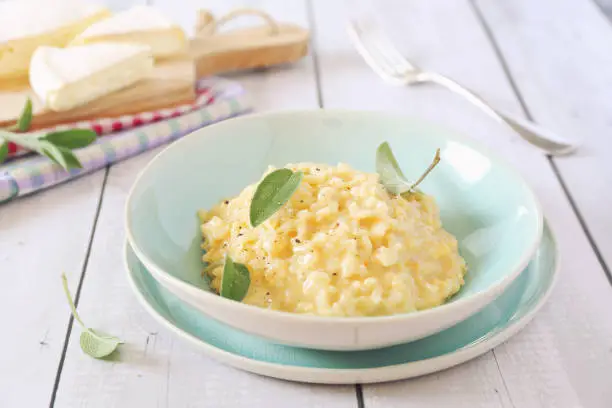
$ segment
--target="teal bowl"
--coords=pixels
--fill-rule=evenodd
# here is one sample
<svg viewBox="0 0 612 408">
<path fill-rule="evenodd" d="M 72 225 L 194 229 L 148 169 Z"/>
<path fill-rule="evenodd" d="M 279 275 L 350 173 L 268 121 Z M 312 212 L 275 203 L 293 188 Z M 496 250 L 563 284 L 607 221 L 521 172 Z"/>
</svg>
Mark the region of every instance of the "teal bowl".
<svg viewBox="0 0 612 408">
<path fill-rule="evenodd" d="M 231 326 L 278 343 L 302 347 L 333 350 L 359 350 L 383 347 L 419 339 L 447 328 L 473 315 L 500 295 L 528 264 L 542 237 L 543 219 L 539 203 L 525 181 L 503 161 L 473 141 L 450 130 L 418 119 L 376 112 L 332 110 L 312 110 L 257 114 L 235 118 L 198 130 L 167 147 L 142 170 L 129 195 L 126 206 L 126 234 L 129 243 L 138 257 L 161 285 L 205 314 Z M 468 264 L 465 284 L 459 292 L 443 305 L 418 312 L 377 317 L 324 317 L 273 311 L 222 298 L 212 291 L 202 273 L 199 225 L 196 211 L 214 206 L 222 199 L 236 195 L 247 185 L 257 181 L 269 165 L 282 166 L 290 162 L 347 163 L 360 171 L 375 172 L 375 154 L 377 145 L 388 140 L 406 176 L 419 175 L 429 164 L 436 149 L 441 149 L 441 163 L 419 188 L 436 197 L 444 227 L 458 238 L 460 252 Z"/>
</svg>

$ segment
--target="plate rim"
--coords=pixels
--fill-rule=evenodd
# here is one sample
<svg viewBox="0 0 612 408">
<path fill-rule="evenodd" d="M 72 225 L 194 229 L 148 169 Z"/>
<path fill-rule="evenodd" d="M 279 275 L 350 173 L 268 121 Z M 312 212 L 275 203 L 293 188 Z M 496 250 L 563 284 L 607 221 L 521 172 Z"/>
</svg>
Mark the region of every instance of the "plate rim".
<svg viewBox="0 0 612 408">
<path fill-rule="evenodd" d="M 533 307 L 519 319 L 507 325 L 488 339 L 464 347 L 458 350 L 438 356 L 416 361 L 373 368 L 336 369 L 287 365 L 262 361 L 238 355 L 212 345 L 178 327 L 160 314 L 152 307 L 138 288 L 133 278 L 127 257 L 128 251 L 131 246 L 127 239 L 124 243 L 123 256 L 124 268 L 131 288 L 139 302 L 151 316 L 170 331 L 204 351 L 206 355 L 217 361 L 241 370 L 277 379 L 316 384 L 365 384 L 394 381 L 416 377 L 451 368 L 480 356 L 501 344 L 520 331 L 528 324 L 547 301 L 556 285 L 559 276 L 560 260 L 559 248 L 554 233 L 548 222 L 544 219 L 544 230 L 548 232 L 552 244 L 555 263 L 550 284 L 544 293 Z"/>
</svg>

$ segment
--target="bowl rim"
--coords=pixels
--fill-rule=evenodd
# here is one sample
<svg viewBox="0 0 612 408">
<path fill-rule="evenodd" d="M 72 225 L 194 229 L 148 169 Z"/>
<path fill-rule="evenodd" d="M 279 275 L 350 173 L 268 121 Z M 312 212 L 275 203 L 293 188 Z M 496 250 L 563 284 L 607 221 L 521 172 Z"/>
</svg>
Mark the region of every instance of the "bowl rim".
<svg viewBox="0 0 612 408">
<path fill-rule="evenodd" d="M 124 208 L 124 225 L 127 241 L 137 256 L 154 277 L 162 276 L 178 289 L 184 292 L 193 293 L 196 297 L 209 296 L 208 302 L 215 302 L 220 306 L 237 313 L 249 313 L 266 318 L 274 318 L 286 321 L 299 321 L 313 323 L 353 324 L 366 323 L 371 324 L 378 323 L 382 324 L 392 320 L 418 319 L 437 316 L 469 304 L 478 303 L 482 298 L 491 297 L 484 305 L 495 299 L 526 267 L 531 260 L 542 238 L 544 219 L 540 201 L 522 175 L 504 159 L 477 140 L 473 139 L 458 131 L 430 120 L 391 111 L 338 108 L 320 109 L 290 109 L 279 111 L 258 112 L 230 118 L 193 131 L 168 145 L 154 156 L 139 172 L 129 190 Z M 512 271 L 485 288 L 465 298 L 419 311 L 378 316 L 326 316 L 296 313 L 267 309 L 225 298 L 184 281 L 167 272 L 149 257 L 138 245 L 131 230 L 131 215 L 129 210 L 137 187 L 147 171 L 165 154 L 172 149 L 177 149 L 200 132 L 213 128 L 231 126 L 236 123 L 261 118 L 314 115 L 319 116 L 356 115 L 360 117 L 369 116 L 385 118 L 403 119 L 424 125 L 452 135 L 449 139 L 460 142 L 477 151 L 506 171 L 524 191 L 533 204 L 537 221 L 537 231 L 521 257 L 508 269 Z"/>
</svg>

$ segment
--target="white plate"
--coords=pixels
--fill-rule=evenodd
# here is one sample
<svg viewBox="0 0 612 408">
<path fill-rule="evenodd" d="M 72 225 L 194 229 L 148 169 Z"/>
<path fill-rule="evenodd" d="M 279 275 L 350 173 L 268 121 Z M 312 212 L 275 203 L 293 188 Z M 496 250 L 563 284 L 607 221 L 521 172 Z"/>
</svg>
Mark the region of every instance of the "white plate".
<svg viewBox="0 0 612 408">
<path fill-rule="evenodd" d="M 140 262 L 130 247 L 126 245 L 126 264 L 130 281 L 137 297 L 151 314 L 177 335 L 199 346 L 203 352 L 222 362 L 240 369 L 267 376 L 294 381 L 333 384 L 370 383 L 403 379 L 431 373 L 457 365 L 483 354 L 506 340 L 523 328 L 534 316 L 549 296 L 557 276 L 558 262 L 557 248 L 550 230 L 546 224 L 540 246 L 529 265 L 504 293 L 480 312 L 459 324 L 439 333 L 417 341 L 382 349 L 348 352 L 314 350 L 278 345 L 230 327 L 203 315 L 159 285 Z"/>
</svg>

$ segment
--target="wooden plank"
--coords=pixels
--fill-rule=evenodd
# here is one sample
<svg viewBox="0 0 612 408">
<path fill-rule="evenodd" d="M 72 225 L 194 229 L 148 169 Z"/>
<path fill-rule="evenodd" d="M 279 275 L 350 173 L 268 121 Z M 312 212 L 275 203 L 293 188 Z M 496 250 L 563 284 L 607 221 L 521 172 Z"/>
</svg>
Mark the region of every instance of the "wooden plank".
<svg viewBox="0 0 612 408">
<path fill-rule="evenodd" d="M 585 223 L 594 244 L 600 255 L 599 263 L 610 273 L 609 266 L 612 262 L 612 237 L 609 232 L 612 226 L 609 210 L 612 204 L 612 194 L 608 188 L 612 180 L 612 165 L 604 153 L 612 147 L 611 133 L 612 59 L 607 49 L 612 37 L 612 27 L 592 2 L 574 1 L 537 2 L 521 1 L 499 5 L 477 1 L 477 7 L 497 44 L 528 110 L 538 122 L 584 137 L 584 146 L 577 155 L 554 160 Z M 516 390 L 515 405 L 543 402 L 542 390 L 532 386 L 534 379 L 543 383 L 552 396 L 567 385 L 560 382 L 555 384 L 547 383 L 551 372 L 536 366 L 530 375 L 518 374 L 526 359 L 553 361 L 565 369 L 566 382 L 574 384 L 575 394 L 570 400 L 559 395 L 552 405 L 608 407 L 612 400 L 612 391 L 607 385 L 609 381 L 597 377 L 611 370 L 612 359 L 607 340 L 610 336 L 608 329 L 612 319 L 600 310 L 610 310 L 598 296 L 610 296 L 610 287 L 592 274 L 585 275 L 581 272 L 603 269 L 584 265 L 571 247 L 567 247 L 566 267 L 574 271 L 572 283 L 562 279 L 558 284 L 574 296 L 559 306 L 560 314 L 571 329 L 566 330 L 563 342 L 555 341 L 556 347 L 551 349 L 544 345 L 561 334 L 551 332 L 557 328 L 552 325 L 529 339 L 522 338 L 520 345 L 532 344 L 528 353 L 517 354 L 502 346 L 498 352 L 500 366 L 508 371 L 509 387 Z M 590 302 L 594 306 L 588 316 L 572 306 Z M 595 281 L 605 288 L 600 295 L 594 293 Z M 586 331 L 574 325 L 579 320 Z"/>
<path fill-rule="evenodd" d="M 522 173 L 539 197 L 547 217 L 557 235 L 560 252 L 563 256 L 559 282 L 548 303 L 531 324 L 514 338 L 479 360 L 425 378 L 374 386 L 364 386 L 365 406 L 370 407 L 442 406 L 504 406 L 527 407 L 552 406 L 608 406 L 611 399 L 608 374 L 612 369 L 612 356 L 608 340 L 612 335 L 612 321 L 600 312 L 612 308 L 610 289 L 602 269 L 579 224 L 547 159 L 536 150 L 489 119 L 466 102 L 444 90 L 427 85 L 409 89 L 389 87 L 380 80 L 350 47 L 343 22 L 354 11 L 328 1 L 323 5 L 315 2 L 316 38 L 324 106 L 395 111 L 441 122 L 477 139 L 502 155 Z M 476 91 L 498 107 L 517 113 L 521 112 L 520 105 L 486 36 L 468 2 L 452 0 L 430 2 L 414 1 L 385 1 L 385 7 L 369 12 L 378 12 L 401 50 L 421 66 L 447 74 Z M 550 17 L 557 6 L 550 4 L 545 14 Z M 500 7 L 510 7 L 507 2 L 495 2 Z M 550 105 L 557 103 L 558 98 L 547 98 Z M 590 25 L 585 20 L 575 19 L 582 25 Z"/>
<path fill-rule="evenodd" d="M 593 2 L 580 0 L 550 0 L 534 2 L 522 0 L 505 4 L 477 3 L 499 46 L 530 113 L 541 124 L 584 139 L 584 145 L 577 154 L 555 160 L 577 206 L 608 268 L 612 265 L 612 218 L 609 213 L 612 206 L 612 162 L 607 155 L 612 149 L 612 57 L 608 46 L 612 41 L 612 25 Z"/>
<path fill-rule="evenodd" d="M 94 238 L 90 262 L 86 274 L 79 310 L 85 320 L 98 327 L 119 336 L 127 342 L 121 353 L 120 361 L 115 363 L 93 360 L 82 353 L 78 345 L 78 329 L 72 332 L 57 395 L 56 407 L 90 405 L 96 406 L 149 407 L 193 407 L 197 406 L 236 407 L 318 407 L 328 406 L 355 407 L 357 402 L 353 386 L 331 387 L 291 383 L 265 378 L 224 366 L 206 357 L 198 350 L 169 332 L 152 319 L 137 302 L 128 285 L 122 261 L 123 236 L 123 209 L 127 193 L 137 174 L 156 152 L 149 152 L 113 167 L 110 172 L 97 231 Z M 308 58 L 291 69 L 279 69 L 253 74 L 234 77 L 246 86 L 250 92 L 258 111 L 291 107 L 316 107 L 316 89 L 311 59 Z M 259 2 L 256 6 L 265 8 L 275 15 L 306 25 L 305 8 L 273 2 Z M 167 10 L 176 10 L 167 2 Z M 224 3 L 222 11 L 231 6 Z"/>
<path fill-rule="evenodd" d="M 100 193 L 104 170 L 43 192 L 0 205 L 0 269 L 3 281 L 0 287 L 0 318 L 3 335 L 0 341 L 0 346 L 4 351 L 0 356 L 0 407 L 39 407 L 48 405 L 64 343 L 70 312 L 63 293 L 60 278 L 62 271 L 66 271 L 72 290 L 76 288 L 87 248 Z"/>
<path fill-rule="evenodd" d="M 433 374 L 416 379 L 385 384 L 377 384 L 364 386 L 364 400 L 366 408 L 383 408 L 392 407 L 411 408 L 434 407 L 460 407 L 471 408 L 512 407 L 511 403 L 494 360 L 489 353 L 473 361 L 454 369 L 437 374 Z"/>
</svg>

